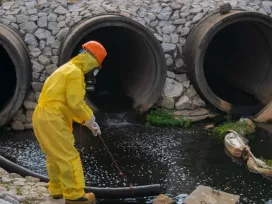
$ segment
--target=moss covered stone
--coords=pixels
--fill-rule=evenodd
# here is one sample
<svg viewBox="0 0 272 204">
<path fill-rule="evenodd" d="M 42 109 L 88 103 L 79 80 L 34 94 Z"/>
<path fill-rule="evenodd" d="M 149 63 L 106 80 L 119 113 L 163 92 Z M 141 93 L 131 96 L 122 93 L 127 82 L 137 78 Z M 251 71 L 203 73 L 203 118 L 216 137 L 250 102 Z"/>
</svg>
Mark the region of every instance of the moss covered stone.
<svg viewBox="0 0 272 204">
<path fill-rule="evenodd" d="M 182 127 L 187 127 L 191 126 L 192 122 L 192 121 L 181 116 L 179 116 L 173 115 L 166 110 L 162 109 L 155 109 L 157 110 L 153 110 L 146 116 L 147 125 L 158 126 L 163 126 Z"/>
</svg>

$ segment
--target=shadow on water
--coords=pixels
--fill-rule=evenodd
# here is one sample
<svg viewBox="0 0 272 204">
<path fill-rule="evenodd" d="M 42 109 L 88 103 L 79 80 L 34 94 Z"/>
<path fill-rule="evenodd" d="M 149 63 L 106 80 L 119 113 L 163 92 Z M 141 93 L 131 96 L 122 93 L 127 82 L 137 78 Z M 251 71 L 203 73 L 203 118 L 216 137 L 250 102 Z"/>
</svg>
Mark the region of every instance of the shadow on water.
<svg viewBox="0 0 272 204">
<path fill-rule="evenodd" d="M 201 125 L 196 125 L 187 131 L 180 128 L 164 128 L 152 127 L 148 128 L 142 125 L 130 123 L 134 120 L 125 114 L 118 115 L 108 115 L 104 117 L 98 117 L 101 125 L 102 132 L 102 136 L 125 174 L 127 175 L 129 182 L 123 181 L 116 170 L 101 141 L 97 138 L 93 137 L 87 129 L 75 126 L 74 131 L 77 143 L 76 146 L 80 152 L 85 173 L 86 183 L 91 186 L 108 187 L 128 186 L 131 182 L 132 185 L 144 185 L 158 183 L 162 185 L 163 192 L 175 197 L 178 203 L 182 203 L 183 198 L 194 190 L 199 184 L 210 186 L 216 189 L 224 190 L 228 188 L 230 193 L 239 194 L 242 198 L 242 203 L 264 203 L 272 198 L 272 183 L 258 175 L 249 173 L 245 166 L 240 166 L 234 163 L 225 153 L 222 144 L 219 144 L 201 128 Z M 47 175 L 45 167 L 45 158 L 32 132 L 21 133 L 2 135 L 0 143 L 0 154 L 13 161 L 23 166 L 42 174 Z M 265 154 L 266 158 L 271 158 L 272 154 L 268 152 L 262 152 L 260 149 L 271 147 L 272 143 L 271 139 L 267 139 L 268 135 L 259 130 L 252 146 L 252 150 L 257 156 Z M 154 198 L 131 199 L 126 199 L 115 201 L 100 201 L 100 203 L 151 203 Z M 258 141 L 256 138 L 262 138 Z"/>
</svg>

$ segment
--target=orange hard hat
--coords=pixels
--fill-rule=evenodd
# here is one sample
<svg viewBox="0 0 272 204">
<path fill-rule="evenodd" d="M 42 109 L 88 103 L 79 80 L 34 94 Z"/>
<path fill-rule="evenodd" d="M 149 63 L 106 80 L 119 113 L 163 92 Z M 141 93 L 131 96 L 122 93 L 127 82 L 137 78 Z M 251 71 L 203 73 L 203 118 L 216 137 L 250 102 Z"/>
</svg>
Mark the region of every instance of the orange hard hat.
<svg viewBox="0 0 272 204">
<path fill-rule="evenodd" d="M 96 41 L 90 41 L 82 45 L 82 48 L 85 50 L 89 51 L 97 60 L 100 68 L 102 67 L 101 65 L 103 61 L 107 55 L 107 52 L 103 45 Z"/>
</svg>

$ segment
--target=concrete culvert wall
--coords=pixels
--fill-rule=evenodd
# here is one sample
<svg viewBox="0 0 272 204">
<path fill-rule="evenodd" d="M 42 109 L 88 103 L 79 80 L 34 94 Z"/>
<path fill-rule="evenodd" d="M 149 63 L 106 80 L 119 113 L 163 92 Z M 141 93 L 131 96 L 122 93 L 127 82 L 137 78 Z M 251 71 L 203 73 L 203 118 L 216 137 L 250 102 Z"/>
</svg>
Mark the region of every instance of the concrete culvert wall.
<svg viewBox="0 0 272 204">
<path fill-rule="evenodd" d="M 107 57 L 103 63 L 103 67 L 97 75 L 96 80 L 95 91 L 88 93 L 90 101 L 99 109 L 103 111 L 128 111 L 135 110 L 140 113 L 144 112 L 154 105 L 159 98 L 165 82 L 166 74 L 166 67 L 164 54 L 159 42 L 151 32 L 139 23 L 124 16 L 112 15 L 104 15 L 97 17 L 85 20 L 74 27 L 65 40 L 62 47 L 60 57 L 60 65 L 66 62 L 72 57 L 78 54 L 82 44 L 90 40 L 96 40 L 102 43 L 105 47 L 108 53 Z M 88 74 L 86 77 L 88 81 Z"/>
<path fill-rule="evenodd" d="M 31 69 L 30 60 L 27 48 L 24 42 L 17 32 L 10 28 L 0 23 L 0 50 L 1 62 L 0 85 L 1 94 L 0 107 L 0 126 L 1 126 L 12 119 L 18 111 L 22 105 L 25 99 L 26 94 L 30 86 L 31 80 Z"/>
<path fill-rule="evenodd" d="M 6 124 L 12 118 L 11 125 L 14 130 L 32 129 L 31 118 L 45 80 L 62 64 L 78 53 L 81 43 L 93 39 L 101 41 L 110 52 L 97 77 L 96 91 L 88 94 L 93 104 L 103 111 L 118 111 L 135 109 L 139 112 L 144 112 L 154 105 L 169 109 L 183 110 L 201 108 L 200 112 L 207 111 L 202 109 L 206 104 L 203 99 L 220 109 L 227 112 L 237 109 L 242 110 L 253 107 L 253 112 L 269 100 L 269 88 L 261 96 L 257 94 L 262 87 L 269 87 L 268 54 L 265 50 L 270 42 L 270 18 L 262 16 L 248 17 L 249 22 L 240 26 L 239 21 L 243 21 L 243 15 L 233 18 L 238 24 L 233 21 L 227 21 L 231 14 L 219 15 L 215 29 L 211 29 L 215 24 L 204 27 L 210 32 L 215 31 L 211 38 L 202 42 L 197 30 L 202 27 L 196 24 L 211 13 L 215 11 L 222 2 L 213 0 L 206 1 L 180 0 L 129 0 L 88 0 L 75 1 L 61 0 L 20 0 L 22 1 L 4 1 L 0 7 L 0 23 L 14 29 L 19 35 L 12 40 L 16 34 L 4 33 L 0 40 L 4 42 L 0 48 L 0 53 L 7 54 L 2 70 L 8 71 L 2 79 L 9 79 L 3 91 L 0 105 L 1 119 L 0 125 Z M 267 61 L 267 64 L 259 63 L 261 72 L 256 75 L 256 81 L 248 83 L 256 85 L 244 87 L 242 82 L 251 80 L 251 74 L 257 65 L 244 65 L 239 66 L 235 63 L 231 63 L 231 68 L 227 69 L 226 63 L 220 64 L 220 70 L 224 71 L 224 83 L 214 83 L 210 80 L 216 73 L 219 60 L 215 60 L 214 54 L 222 54 L 216 58 L 221 59 L 227 53 L 235 61 L 229 42 L 233 42 L 234 37 L 229 38 L 225 41 L 220 40 L 226 35 L 231 36 L 236 28 L 245 34 L 242 42 L 238 39 L 244 34 L 235 35 L 240 44 L 235 49 L 239 47 L 240 59 L 246 59 L 249 54 L 251 59 L 255 59 L 254 63 Z M 231 0 L 230 4 L 234 7 L 268 15 L 272 14 L 272 3 L 268 1 L 250 0 Z M 244 67 L 240 71 L 248 74 L 242 81 L 239 77 L 240 84 L 233 84 L 235 72 L 239 67 Z M 188 53 L 184 46 L 187 41 L 190 48 L 190 58 L 184 58 Z M 217 42 L 221 43 L 226 49 L 217 51 Z M 196 67 L 195 59 L 200 59 L 199 52 L 203 58 Z M 195 81 L 198 71 L 202 77 Z M 30 60 L 24 60 L 30 55 L 31 65 L 27 64 Z M 245 49 L 247 41 L 252 46 Z M 262 54 L 257 60 L 257 50 Z M 32 71 L 32 80 L 30 78 L 28 69 Z M 224 27 L 220 28 L 219 17 Z M 188 79 L 187 72 L 189 72 L 192 80 Z M 14 79 L 14 69 L 16 74 L 16 85 Z M 27 89 L 28 82 L 33 86 Z M 231 97 L 235 91 L 237 97 Z M 198 66 L 201 62 L 205 68 Z M 28 93 L 24 99 L 26 88 Z M 269 43 L 265 44 L 265 38 Z M 246 67 L 252 67 L 245 71 Z M 204 88 L 209 95 L 205 94 Z M 199 44 L 201 49 L 197 50 Z M 23 41 L 27 46 L 23 46 Z M 226 84 L 231 81 L 230 85 Z"/>
<path fill-rule="evenodd" d="M 266 104 L 272 99 L 272 83 L 271 79 L 272 75 L 272 19 L 264 15 L 252 12 L 234 10 L 224 16 L 217 13 L 208 16 L 197 25 L 190 35 L 187 41 L 185 55 L 189 73 L 195 86 L 205 99 L 218 108 L 226 112 L 230 112 L 234 114 L 254 115 Z"/>
</svg>

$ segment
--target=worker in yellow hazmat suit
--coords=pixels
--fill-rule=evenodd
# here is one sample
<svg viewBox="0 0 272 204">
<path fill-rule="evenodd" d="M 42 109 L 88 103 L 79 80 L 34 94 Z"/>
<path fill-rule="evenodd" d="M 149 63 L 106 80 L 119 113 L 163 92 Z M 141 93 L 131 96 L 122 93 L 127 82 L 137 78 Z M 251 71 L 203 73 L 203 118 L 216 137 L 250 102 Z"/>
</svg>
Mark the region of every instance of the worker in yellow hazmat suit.
<svg viewBox="0 0 272 204">
<path fill-rule="evenodd" d="M 95 120 L 92 110 L 84 103 L 85 89 L 84 74 L 85 74 L 96 68 L 100 68 L 103 61 L 107 54 L 105 48 L 99 43 L 95 41 L 90 41 L 82 46 L 84 51 L 59 68 L 46 80 L 39 98 L 38 104 L 33 115 L 33 126 L 34 132 L 44 153 L 46 154 L 46 166 L 50 180 L 49 185 L 49 190 L 54 199 L 64 197 L 66 203 L 95 203 L 95 195 L 91 193 L 84 194 L 85 183 L 82 166 L 79 153 L 74 146 L 74 137 L 72 131 L 72 122 L 73 120 L 79 123 L 84 124 L 93 132 L 94 136 L 100 135 L 101 131 Z"/>
</svg>

